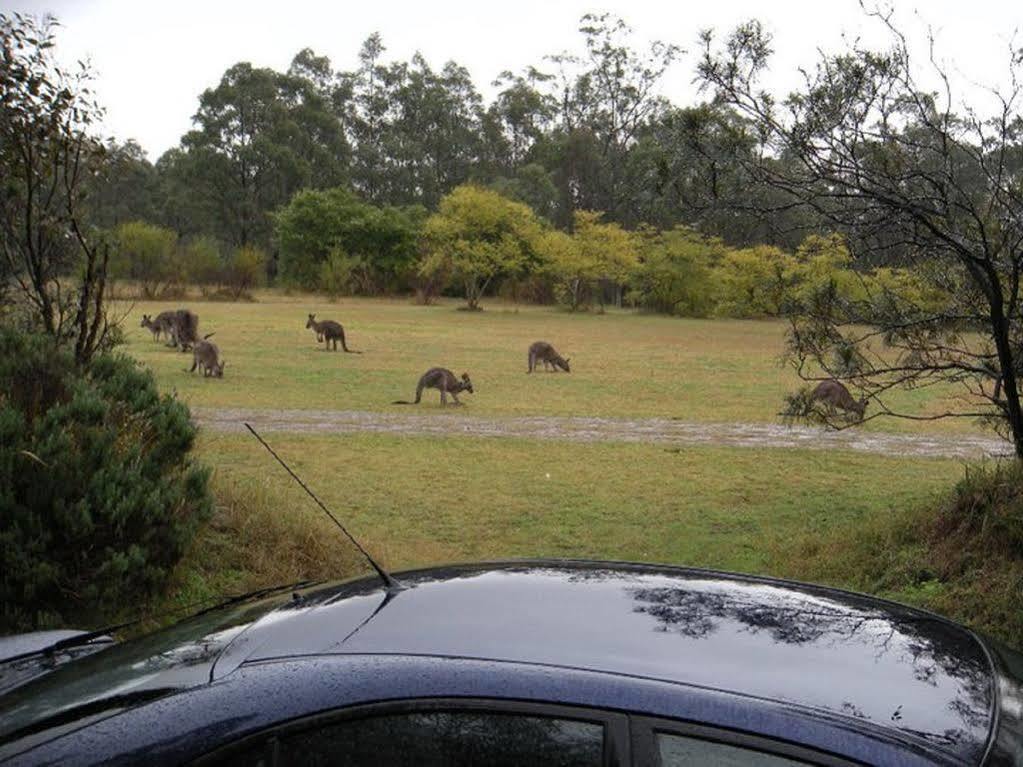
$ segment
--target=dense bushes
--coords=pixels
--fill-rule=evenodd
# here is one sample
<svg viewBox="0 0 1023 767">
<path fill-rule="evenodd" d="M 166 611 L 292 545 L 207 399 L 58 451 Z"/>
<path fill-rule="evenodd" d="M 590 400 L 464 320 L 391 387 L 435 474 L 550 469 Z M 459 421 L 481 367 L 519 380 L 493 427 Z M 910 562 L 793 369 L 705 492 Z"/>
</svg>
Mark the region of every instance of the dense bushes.
<svg viewBox="0 0 1023 767">
<path fill-rule="evenodd" d="M 163 583 L 211 508 L 207 472 L 187 458 L 196 434 L 185 406 L 168 396 L 159 395 L 152 376 L 124 356 L 101 355 L 83 369 L 76 367 L 70 353 L 53 346 L 52 340 L 0 327 L 0 600 L 4 630 L 84 619 L 90 623 L 115 615 L 141 597 L 154 593 Z"/>
<path fill-rule="evenodd" d="M 278 284 L 323 292 L 330 297 L 402 292 L 415 288 L 423 304 L 442 293 L 463 296 L 471 308 L 478 308 L 484 295 L 495 294 L 527 301 L 556 301 L 574 311 L 609 302 L 678 316 L 751 318 L 782 316 L 823 299 L 863 305 L 888 300 L 929 309 L 946 299 L 925 290 L 919 276 L 894 267 L 857 272 L 841 235 L 809 235 L 793 253 L 767 244 L 739 249 L 689 228 L 627 230 L 594 211 L 576 210 L 569 231 L 558 230 L 527 205 L 487 188 L 465 184 L 444 197 L 436 213 L 428 216 L 422 208 L 377 207 L 344 188 L 301 191 L 274 215 Z M 246 246 L 229 252 L 206 236 L 179 243 L 174 233 L 136 221 L 118 228 L 117 275 L 139 281 L 146 296 L 157 296 L 184 282 L 200 285 L 204 294 L 241 298 L 266 278 L 267 257 L 263 252 Z"/>
<path fill-rule="evenodd" d="M 264 282 L 267 268 L 267 255 L 257 247 L 245 246 L 228 250 L 213 238 L 205 236 L 182 242 L 174 231 L 138 221 L 121 224 L 114 232 L 114 254 L 112 259 L 111 278 L 136 282 L 145 298 L 166 298 L 181 293 L 186 283 L 198 285 L 205 296 L 218 295 L 237 300 L 250 294 L 251 290 Z"/>
<path fill-rule="evenodd" d="M 347 257 L 364 266 L 362 276 L 354 282 L 331 283 L 331 292 L 374 292 L 408 287 L 417 250 L 418 234 L 426 212 L 420 208 L 377 207 L 362 201 L 353 193 L 343 188 L 324 190 L 306 190 L 298 193 L 275 214 L 275 235 L 279 252 L 280 278 L 287 283 L 309 289 L 318 289 L 325 274 L 335 277 L 344 269 L 340 262 L 325 273 L 324 265 L 328 260 Z"/>
</svg>

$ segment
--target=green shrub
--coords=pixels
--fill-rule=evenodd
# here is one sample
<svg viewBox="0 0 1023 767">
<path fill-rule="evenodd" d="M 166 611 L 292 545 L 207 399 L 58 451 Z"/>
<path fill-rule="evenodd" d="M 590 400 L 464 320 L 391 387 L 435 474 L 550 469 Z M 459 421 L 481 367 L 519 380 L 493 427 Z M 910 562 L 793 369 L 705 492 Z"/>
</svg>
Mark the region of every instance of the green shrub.
<svg viewBox="0 0 1023 767">
<path fill-rule="evenodd" d="M 244 246 L 235 250 L 224 265 L 222 273 L 222 282 L 226 291 L 234 300 L 251 295 L 252 290 L 262 284 L 266 271 L 267 256 L 261 249 L 250 246 Z"/>
<path fill-rule="evenodd" d="M 192 240 L 182 249 L 181 258 L 182 266 L 185 277 L 188 281 L 199 286 L 204 296 L 208 296 L 215 291 L 215 287 L 220 283 L 224 275 L 224 266 L 218 242 L 213 237 L 203 236 Z"/>
<path fill-rule="evenodd" d="M 145 298 L 156 298 L 168 296 L 183 278 L 182 267 L 177 254 L 177 235 L 174 231 L 140 221 L 121 224 L 115 231 L 115 248 L 111 262 L 110 273 L 113 278 L 134 280 L 138 282 Z"/>
<path fill-rule="evenodd" d="M 85 369 L 76 368 L 70 353 L 54 347 L 50 339 L 0 328 L 0 628 L 9 630 L 86 620 L 108 620 L 157 592 L 211 510 L 207 470 L 188 459 L 196 433 L 185 406 L 171 397 L 159 394 L 152 375 L 124 356 L 100 355 Z"/>
</svg>

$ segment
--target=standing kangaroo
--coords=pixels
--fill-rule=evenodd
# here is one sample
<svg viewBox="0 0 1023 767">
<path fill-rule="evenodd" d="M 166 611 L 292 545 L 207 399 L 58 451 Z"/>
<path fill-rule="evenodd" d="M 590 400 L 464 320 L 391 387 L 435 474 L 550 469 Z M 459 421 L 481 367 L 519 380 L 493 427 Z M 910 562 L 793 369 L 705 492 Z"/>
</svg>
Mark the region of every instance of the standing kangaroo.
<svg viewBox="0 0 1023 767">
<path fill-rule="evenodd" d="M 447 394 L 451 395 L 456 405 L 464 404 L 458 400 L 457 393 L 463 391 L 474 393 L 473 386 L 469 377 L 468 373 L 463 373 L 460 380 L 448 369 L 438 367 L 429 369 L 419 380 L 416 391 L 415 402 L 399 400 L 392 403 L 406 405 L 419 404 L 424 389 L 429 388 L 439 389 L 440 393 L 441 405 L 447 405 Z"/>
<path fill-rule="evenodd" d="M 545 370 L 555 371 L 559 368 L 566 372 L 570 372 L 569 359 L 561 357 L 556 351 L 552 345 L 544 341 L 537 341 L 530 345 L 528 352 L 528 368 L 527 373 L 532 373 L 538 361 L 543 363 Z"/>
<path fill-rule="evenodd" d="M 194 372 L 197 368 L 206 377 L 214 376 L 222 379 L 225 363 L 220 357 L 219 347 L 204 339 L 196 342 L 193 346 L 193 364 L 188 372 Z"/>
<path fill-rule="evenodd" d="M 140 326 L 150 330 L 155 341 L 158 341 L 163 333 L 170 333 L 175 312 L 171 311 L 163 311 L 154 318 L 147 314 L 144 314 Z"/>
<path fill-rule="evenodd" d="M 171 342 L 166 345 L 176 348 L 180 345 L 181 351 L 187 351 L 199 340 L 198 333 L 198 325 L 199 319 L 197 315 L 186 309 L 180 309 L 170 313 L 168 326 Z"/>
<path fill-rule="evenodd" d="M 306 326 L 307 329 L 312 328 L 316 334 L 318 343 L 322 338 L 325 344 L 324 350 L 328 350 L 333 342 L 333 349 L 337 351 L 337 342 L 340 340 L 342 348 L 346 353 L 362 353 L 358 351 L 350 350 L 346 344 L 344 330 L 341 324 L 331 320 L 315 321 L 315 314 L 309 314 Z"/>
<path fill-rule="evenodd" d="M 846 386 L 837 380 L 829 379 L 818 384 L 810 395 L 809 399 L 810 403 L 823 402 L 832 413 L 836 408 L 857 414 L 862 421 L 868 401 L 866 397 L 858 401 L 853 398 Z"/>
</svg>

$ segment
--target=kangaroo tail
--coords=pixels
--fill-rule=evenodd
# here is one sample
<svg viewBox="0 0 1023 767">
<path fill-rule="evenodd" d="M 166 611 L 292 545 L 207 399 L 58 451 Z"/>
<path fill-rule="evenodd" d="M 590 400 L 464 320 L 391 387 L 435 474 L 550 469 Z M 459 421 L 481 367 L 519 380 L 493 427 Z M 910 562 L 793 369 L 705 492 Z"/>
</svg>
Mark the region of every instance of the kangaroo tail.
<svg viewBox="0 0 1023 767">
<path fill-rule="evenodd" d="M 356 351 L 352 350 L 347 347 L 346 342 L 344 331 L 341 331 L 340 339 L 343 351 L 349 353 L 361 354 L 361 351 Z"/>
<path fill-rule="evenodd" d="M 203 337 L 204 340 L 208 339 L 214 335 L 215 335 L 215 332 L 211 332 L 203 336 Z"/>
<path fill-rule="evenodd" d="M 392 402 L 392 404 L 413 405 L 417 405 L 420 403 L 423 389 L 425 387 L 421 384 L 417 387 L 416 396 L 414 402 L 407 401 L 401 400 Z"/>
</svg>

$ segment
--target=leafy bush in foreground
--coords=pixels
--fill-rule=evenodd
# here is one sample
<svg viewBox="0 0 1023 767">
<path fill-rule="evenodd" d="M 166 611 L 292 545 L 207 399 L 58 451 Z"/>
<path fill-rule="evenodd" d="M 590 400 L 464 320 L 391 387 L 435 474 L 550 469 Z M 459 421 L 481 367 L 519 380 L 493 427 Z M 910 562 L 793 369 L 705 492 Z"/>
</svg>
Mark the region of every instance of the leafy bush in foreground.
<svg viewBox="0 0 1023 767">
<path fill-rule="evenodd" d="M 158 393 L 153 377 L 124 356 L 101 355 L 84 369 L 76 367 L 71 356 L 46 338 L 0 328 L 0 603 L 0 629 L 8 630 L 62 623 L 83 618 L 108 618 L 159 589 L 212 508 L 207 470 L 188 458 L 196 433 L 184 404 Z"/>
</svg>

